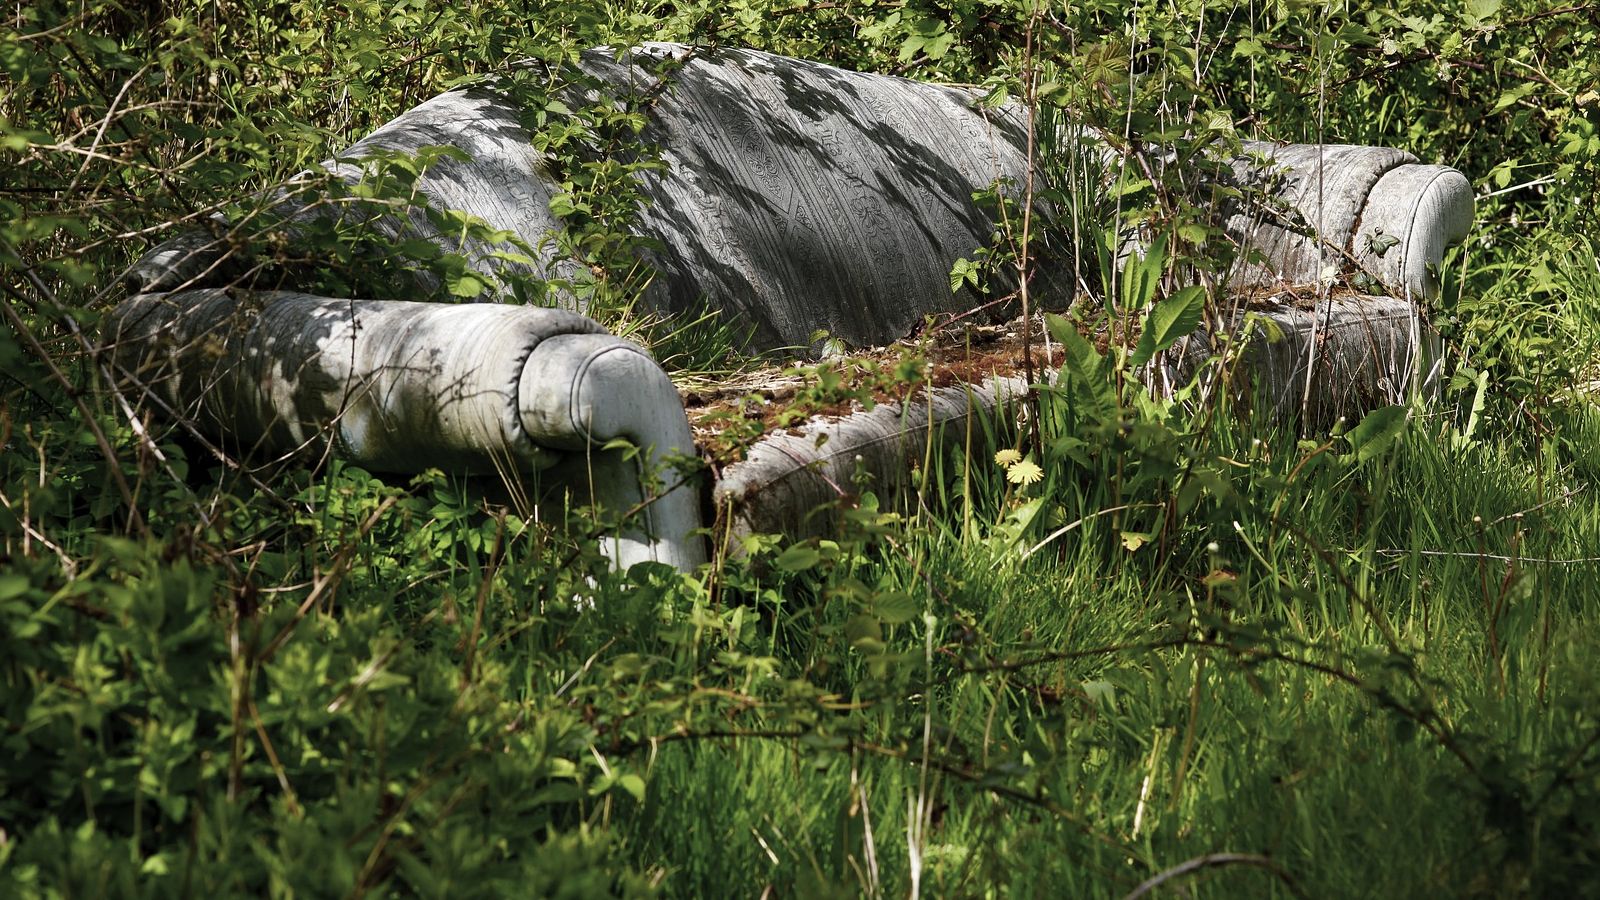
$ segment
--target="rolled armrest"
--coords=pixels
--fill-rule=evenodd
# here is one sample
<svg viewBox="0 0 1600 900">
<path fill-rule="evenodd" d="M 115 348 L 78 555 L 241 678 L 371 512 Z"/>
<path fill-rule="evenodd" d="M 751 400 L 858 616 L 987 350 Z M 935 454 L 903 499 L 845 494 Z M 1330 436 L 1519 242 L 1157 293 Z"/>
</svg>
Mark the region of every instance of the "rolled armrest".
<svg viewBox="0 0 1600 900">
<path fill-rule="evenodd" d="M 1474 197 L 1470 183 L 1461 172 L 1445 166 L 1414 164 L 1401 165 L 1385 173 L 1370 192 L 1351 240 L 1351 249 L 1363 270 L 1403 299 L 1432 299 L 1439 291 L 1439 268 L 1446 250 L 1466 237 L 1474 218 Z"/>
<path fill-rule="evenodd" d="M 622 515 L 618 530 L 608 539 L 608 555 L 619 569 L 640 561 L 663 562 L 687 571 L 705 561 L 698 494 L 672 466 L 672 460 L 698 458 L 680 398 L 668 377 L 650 357 L 633 345 L 610 335 L 574 334 L 544 340 L 529 359 L 523 371 L 519 393 L 523 428 L 542 445 L 575 451 L 565 466 L 567 481 L 588 484 L 590 496 L 607 512 Z M 605 448 L 619 438 L 634 448 Z"/>
<path fill-rule="evenodd" d="M 1439 292 L 1437 271 L 1446 249 L 1465 237 L 1473 218 L 1473 195 L 1467 178 L 1449 167 L 1420 164 L 1412 154 L 1390 148 L 1343 145 L 1276 145 L 1249 142 L 1246 157 L 1235 161 L 1235 173 L 1243 184 L 1266 191 L 1272 203 L 1248 203 L 1227 219 L 1227 229 L 1245 251 L 1231 276 L 1238 286 L 1314 283 L 1323 279 L 1330 267 L 1348 277 L 1363 273 L 1396 296 L 1408 300 L 1429 300 Z M 1250 251 L 1259 251 L 1260 260 L 1250 259 Z"/>
<path fill-rule="evenodd" d="M 643 351 L 607 333 L 586 317 L 559 310 L 484 304 L 459 305 L 341 300 L 295 293 L 201 290 L 136 296 L 116 308 L 108 327 L 112 362 L 134 395 L 157 398 L 166 411 L 191 418 L 198 428 L 255 457 L 329 451 L 374 471 L 411 473 L 434 467 L 457 473 L 508 477 L 543 470 L 547 481 L 568 481 L 605 509 L 630 514 L 607 546 L 615 566 L 651 558 L 687 569 L 703 561 L 697 496 L 688 488 L 673 489 L 674 474 L 656 471 L 674 454 L 694 456 L 693 444 L 680 402 L 667 376 Z M 622 437 L 644 450 L 635 457 L 603 445 Z"/>
<path fill-rule="evenodd" d="M 192 417 L 202 429 L 227 437 L 237 449 L 261 457 L 325 448 L 374 471 L 415 472 L 431 467 L 476 474 L 543 469 L 555 461 L 551 451 L 533 441 L 522 427 L 516 396 L 524 364 L 540 342 L 554 335 L 603 331 L 595 322 L 566 311 L 492 305 L 444 305 L 335 299 L 288 292 L 242 293 L 219 289 L 139 296 L 120 304 L 109 323 L 114 360 L 135 385 L 150 387 L 173 411 Z"/>
</svg>

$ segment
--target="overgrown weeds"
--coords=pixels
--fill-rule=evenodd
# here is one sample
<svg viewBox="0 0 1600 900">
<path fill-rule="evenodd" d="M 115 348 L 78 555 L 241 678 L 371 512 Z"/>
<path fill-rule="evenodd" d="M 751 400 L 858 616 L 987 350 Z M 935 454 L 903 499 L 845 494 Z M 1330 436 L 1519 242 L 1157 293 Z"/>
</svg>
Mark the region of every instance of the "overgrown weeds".
<svg viewBox="0 0 1600 900">
<path fill-rule="evenodd" d="M 34 896 L 664 894 L 1126 894 L 1151 883 L 1210 896 L 1583 895 L 1594 893 L 1600 747 L 1593 665 L 1600 575 L 1600 417 L 1591 400 L 1600 284 L 1588 242 L 1596 144 L 1588 10 L 1538 3 L 1299 8 L 973 2 L 881 4 L 568 3 L 378 7 L 352 3 L 223 6 L 38 3 L 17 7 L 5 24 L 0 241 L 6 320 L 0 350 L 0 893 Z M 533 56 L 555 65 L 587 45 L 661 37 L 748 45 L 898 73 L 1011 86 L 1122 141 L 1112 188 L 1087 203 L 1083 186 L 1105 184 L 1100 155 L 1067 156 L 1038 235 L 1018 222 L 993 263 L 1046 256 L 1134 340 L 1097 348 L 1056 323 L 1065 359 L 1022 441 L 1010 423 L 975 421 L 970 439 L 927 461 L 919 504 L 900 510 L 866 492 L 828 540 L 751 539 L 747 558 L 693 576 L 650 565 L 610 573 L 594 544 L 434 472 L 404 484 L 349 467 L 257 472 L 182 429 L 165 434 L 121 405 L 92 351 L 95 328 L 136 251 L 304 168 L 438 89 Z M 1434 318 L 1448 330 L 1450 388 L 1440 406 L 1391 407 L 1333 433 L 1303 434 L 1177 392 L 1157 398 L 1138 387 L 1141 366 L 1217 298 L 1202 276 L 1223 270 L 1219 238 L 1151 148 L 1222 146 L 1245 135 L 1394 143 L 1460 166 L 1500 191 Z M 626 306 L 640 285 L 627 228 L 627 155 L 590 152 L 566 172 L 563 211 L 591 241 L 582 285 L 693 368 L 714 369 L 737 336 L 726 322 L 643 324 Z M 463 257 L 418 261 L 457 295 L 487 290 Z M 635 110 L 576 122 L 572 139 L 627 138 Z M 404 201 L 408 159 L 392 166 L 394 199 Z M 1504 226 L 1533 220 L 1544 230 L 1523 241 Z M 1036 122 L 1048 144 L 1064 122 Z"/>
</svg>

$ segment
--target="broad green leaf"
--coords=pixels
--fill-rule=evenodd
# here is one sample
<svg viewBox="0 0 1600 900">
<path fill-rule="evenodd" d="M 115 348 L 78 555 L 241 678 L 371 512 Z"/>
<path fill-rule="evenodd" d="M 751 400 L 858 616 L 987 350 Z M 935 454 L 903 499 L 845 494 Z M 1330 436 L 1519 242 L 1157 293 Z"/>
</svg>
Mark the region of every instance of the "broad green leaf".
<svg viewBox="0 0 1600 900">
<path fill-rule="evenodd" d="M 1046 314 L 1046 323 L 1052 335 L 1063 344 L 1065 361 L 1061 371 L 1060 386 L 1069 390 L 1074 398 L 1096 417 L 1104 420 L 1117 406 L 1116 386 L 1107 369 L 1106 360 L 1072 323 L 1062 317 Z"/>
<path fill-rule="evenodd" d="M 452 295 L 466 299 L 476 298 L 487 288 L 487 283 L 477 274 L 470 272 L 463 272 L 446 276 L 449 291 Z"/>
<path fill-rule="evenodd" d="M 645 784 L 641 776 L 635 773 L 625 773 L 616 779 L 615 785 L 626 792 L 639 802 L 643 802 L 645 797 Z"/>
<path fill-rule="evenodd" d="M 1104 680 L 1083 681 L 1082 686 L 1085 696 L 1092 702 L 1114 711 L 1117 707 L 1117 691 L 1115 686 L 1112 682 Z"/>
<path fill-rule="evenodd" d="M 1196 247 L 1202 247 L 1209 238 L 1209 230 L 1201 224 L 1190 222 L 1178 226 L 1177 233 L 1183 240 Z"/>
<path fill-rule="evenodd" d="M 1489 372 L 1485 369 L 1479 372 L 1475 381 L 1475 387 L 1474 398 L 1470 408 L 1468 421 L 1464 433 L 1464 437 L 1470 440 L 1474 435 L 1480 422 L 1480 418 L 1485 406 Z"/>
<path fill-rule="evenodd" d="M 1046 313 L 1044 317 L 1047 330 L 1054 339 L 1064 345 L 1068 343 L 1069 338 L 1081 337 L 1075 325 L 1064 317 L 1054 313 Z"/>
<path fill-rule="evenodd" d="M 882 638 L 882 629 L 879 621 L 871 615 L 857 614 L 847 620 L 844 627 L 844 634 L 847 640 L 853 645 L 859 645 L 862 641 L 881 642 Z"/>
<path fill-rule="evenodd" d="M 1060 316 L 1046 313 L 1046 325 L 1053 337 L 1063 345 L 1067 370 L 1074 377 L 1087 380 L 1097 378 L 1099 374 L 1102 357 L 1071 322 Z"/>
<path fill-rule="evenodd" d="M 1370 46 L 1376 43 L 1372 35 L 1365 29 L 1354 22 L 1344 24 L 1334 35 L 1339 42 L 1352 46 Z M 1488 0 L 1497 6 L 1500 0 Z"/>
<path fill-rule="evenodd" d="M 816 548 L 802 544 L 789 547 L 774 560 L 774 564 L 783 571 L 795 573 L 804 571 L 814 567 L 821 561 L 821 555 Z"/>
<path fill-rule="evenodd" d="M 970 284 L 974 288 L 978 286 L 979 265 L 964 258 L 959 258 L 953 264 L 950 273 L 950 286 L 953 293 L 961 290 L 963 286 Z"/>
<path fill-rule="evenodd" d="M 1152 244 L 1144 255 L 1135 254 L 1125 267 L 1121 289 L 1122 306 L 1126 310 L 1142 309 L 1154 299 L 1161 276 L 1164 272 L 1167 255 L 1167 235 L 1163 233 Z"/>
<path fill-rule="evenodd" d="M 1379 257 L 1383 256 L 1391 249 L 1400 243 L 1399 238 L 1385 233 L 1380 230 L 1375 230 L 1366 236 L 1367 249 L 1372 254 Z"/>
<path fill-rule="evenodd" d="M 1159 302 L 1146 318 L 1141 336 L 1130 363 L 1135 367 L 1144 365 L 1157 353 L 1165 350 L 1181 338 L 1194 332 L 1200 323 L 1206 299 L 1205 290 L 1199 286 L 1191 286 L 1182 289 Z"/>
<path fill-rule="evenodd" d="M 409 238 L 400 242 L 395 248 L 396 254 L 409 259 L 420 260 L 429 260 L 437 258 L 442 254 L 438 245 L 433 241 L 421 238 Z"/>
<path fill-rule="evenodd" d="M 873 602 L 873 609 L 880 621 L 886 624 L 898 624 L 912 620 L 921 610 L 921 604 L 906 593 L 898 591 L 890 591 L 878 595 Z"/>
<path fill-rule="evenodd" d="M 1109 196 L 1113 199 L 1131 195 L 1152 187 L 1152 182 L 1147 179 L 1139 178 L 1127 178 L 1119 181 L 1109 189 Z"/>
<path fill-rule="evenodd" d="M 1408 419 L 1408 410 L 1402 406 L 1386 406 L 1373 411 L 1345 435 L 1351 447 L 1351 453 L 1344 458 L 1360 463 L 1368 462 L 1386 451 L 1404 433 Z"/>
<path fill-rule="evenodd" d="M 1282 342 L 1285 336 L 1281 324 L 1271 317 L 1257 312 L 1246 313 L 1244 334 L 1249 334 L 1257 330 L 1263 335 L 1269 344 L 1276 344 Z"/>
<path fill-rule="evenodd" d="M 1537 82 L 1529 81 L 1515 86 L 1505 91 L 1501 94 L 1492 108 L 1490 113 L 1499 112 L 1517 103 L 1531 93 L 1539 86 Z"/>
<path fill-rule="evenodd" d="M 1470 22 L 1482 22 L 1495 16 L 1501 8 L 1501 0 L 1468 0 L 1465 4 L 1465 13 Z"/>
<path fill-rule="evenodd" d="M 0 600 L 11 599 L 27 591 L 31 585 L 28 578 L 21 575 L 9 574 L 0 576 Z"/>
</svg>

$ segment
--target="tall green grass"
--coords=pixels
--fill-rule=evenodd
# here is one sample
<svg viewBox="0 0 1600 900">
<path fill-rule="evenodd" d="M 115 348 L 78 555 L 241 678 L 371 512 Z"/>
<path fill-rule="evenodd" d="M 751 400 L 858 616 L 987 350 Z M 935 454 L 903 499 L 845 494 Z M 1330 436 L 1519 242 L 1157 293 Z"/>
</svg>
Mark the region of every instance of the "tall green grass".
<svg viewBox="0 0 1600 900">
<path fill-rule="evenodd" d="M 613 574 L 574 524 L 526 520 L 443 476 L 391 484 L 347 467 L 285 477 L 276 505 L 239 503 L 209 531 L 162 543 L 69 529 L 0 575 L 0 676 L 6 684 L 0 894 L 334 893 L 762 895 L 1125 895 L 1152 879 L 1199 897 L 1592 894 L 1600 807 L 1600 706 L 1592 661 L 1600 650 L 1600 410 L 1571 391 L 1528 409 L 1495 385 L 1482 405 L 1468 388 L 1404 413 L 1389 440 L 1355 454 L 1350 436 L 1300 435 L 1295 427 L 1118 395 L 1108 420 L 1091 410 L 1070 372 L 1040 401 L 1042 481 L 1014 484 L 993 456 L 1021 439 L 1005 417 L 972 419 L 971 432 L 925 459 L 921 496 L 902 510 L 864 499 L 832 537 L 789 547 L 773 541 L 715 571 L 686 575 L 650 564 Z M 28 515 L 92 515 L 72 469 L 54 468 Z"/>
<path fill-rule="evenodd" d="M 857 709 L 822 717 L 814 728 L 832 741 L 773 736 L 669 742 L 651 754 L 649 795 L 625 842 L 641 865 L 661 868 L 674 894 L 838 891 L 903 893 L 912 878 L 914 841 L 922 887 L 940 895 L 1013 894 L 1120 895 L 1163 868 L 1213 853 L 1247 854 L 1249 861 L 1207 869 L 1185 887 L 1206 896 L 1361 896 L 1487 894 L 1593 889 L 1589 846 L 1600 730 L 1591 688 L 1600 584 L 1600 499 L 1574 478 L 1571 461 L 1507 440 L 1457 447 L 1421 418 L 1388 454 L 1366 465 L 1327 464 L 1286 431 L 1230 434 L 1213 449 L 1237 455 L 1246 518 L 1203 527 L 1189 556 L 1126 549 L 1106 516 L 1085 523 L 1055 552 L 1020 560 L 1014 549 L 927 528 L 895 537 L 849 576 L 908 596 L 929 615 L 886 628 L 885 641 L 908 672 L 876 678 L 849 652 L 851 677 L 821 678 Z M 805 608 L 766 624 L 807 633 L 778 658 L 779 671 L 812 657 L 842 613 L 825 600 L 840 573 L 815 581 L 781 581 L 782 605 Z M 923 833 L 912 825 L 917 807 L 934 810 Z M 920 659 L 931 627 L 933 666 Z M 1574 413 L 1592 429 L 1593 411 Z"/>
</svg>

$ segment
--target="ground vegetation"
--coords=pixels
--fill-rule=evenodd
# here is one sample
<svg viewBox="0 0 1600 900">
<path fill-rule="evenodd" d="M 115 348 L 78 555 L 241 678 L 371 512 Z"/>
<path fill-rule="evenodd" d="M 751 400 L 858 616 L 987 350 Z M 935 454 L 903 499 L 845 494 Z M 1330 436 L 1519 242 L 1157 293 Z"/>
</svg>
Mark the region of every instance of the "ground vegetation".
<svg viewBox="0 0 1600 900">
<path fill-rule="evenodd" d="M 1600 890 L 1600 487 L 1600 259 L 1592 242 L 1600 143 L 1600 12 L 1555 0 L 1247 3 L 993 0 L 558 0 L 434 3 L 423 0 L 33 0 L 0 15 L 0 895 L 27 896 L 977 895 L 1584 896 Z M 981 286 L 998 267 L 1074 266 L 1084 298 L 1045 326 L 1059 352 L 1024 418 L 987 421 L 956 453 L 929 456 L 912 506 L 883 502 L 863 483 L 829 539 L 752 538 L 745 555 L 688 575 L 648 564 L 609 572 L 582 517 L 551 523 L 447 473 L 384 478 L 334 460 L 259 470 L 170 421 L 133 415 L 98 349 L 99 328 L 137 254 L 197 222 L 248 219 L 248 201 L 441 89 L 488 78 L 523 94 L 537 142 L 556 161 L 575 279 L 504 286 L 452 256 L 395 247 L 457 299 L 582 297 L 609 326 L 650 345 L 687 385 L 739 370 L 726 328 L 651 320 L 631 304 L 648 277 L 627 220 L 652 157 L 631 142 L 646 109 L 569 103 L 548 81 L 586 47 L 658 39 L 763 49 L 882 73 L 979 85 L 993 102 L 1023 102 L 1040 141 L 1041 183 L 995 190 L 996 243 L 952 264 L 952 286 Z M 1155 397 L 1141 384 L 1149 358 L 1215 305 L 1231 252 L 1192 174 L 1246 138 L 1394 145 L 1464 170 L 1479 190 L 1479 220 L 1424 313 L 1446 338 L 1442 398 L 1385 407 L 1355 423 L 1264 421 L 1241 394 L 1192 384 Z M 1111 141 L 1121 162 L 1111 191 L 1074 190 L 1105 175 L 1061 136 L 1084 124 Z M 332 231 L 313 243 L 329 289 L 372 283 Z M 797 402 L 825 408 L 849 362 L 798 372 Z M 922 377 L 919 367 L 872 363 L 881 388 Z M 1127 235 L 1143 234 L 1147 253 L 1119 262 Z M 399 187 L 415 159 L 380 164 Z"/>
</svg>

